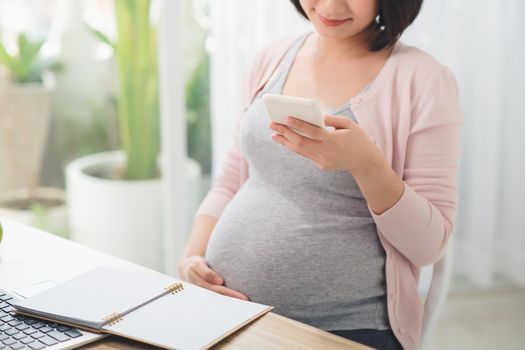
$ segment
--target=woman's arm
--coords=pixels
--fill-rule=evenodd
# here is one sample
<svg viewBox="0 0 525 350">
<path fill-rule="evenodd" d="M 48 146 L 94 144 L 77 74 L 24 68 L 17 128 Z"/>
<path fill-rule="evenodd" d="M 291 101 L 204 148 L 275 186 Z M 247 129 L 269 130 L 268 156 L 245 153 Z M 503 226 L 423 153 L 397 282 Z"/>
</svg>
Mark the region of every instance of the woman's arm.
<svg viewBox="0 0 525 350">
<path fill-rule="evenodd" d="M 371 163 L 369 167 L 361 169 L 352 173 L 363 195 L 366 199 L 369 209 L 376 215 L 380 215 L 392 207 L 399 201 L 403 194 L 405 186 L 401 179 L 383 157 Z"/>
<path fill-rule="evenodd" d="M 212 232 L 218 220 L 214 217 L 206 215 L 201 215 L 195 219 L 187 244 L 183 253 L 181 259 L 187 258 L 194 255 L 204 256 L 205 254 L 207 245 Z"/>
<path fill-rule="evenodd" d="M 453 228 L 457 204 L 457 178 L 463 117 L 460 105 L 457 84 L 451 73 L 446 67 L 442 67 L 429 81 L 413 111 L 413 118 L 407 144 L 403 179 L 399 178 L 386 163 L 378 166 L 375 171 L 356 175 L 356 179 L 366 199 L 370 210 L 378 229 L 391 244 L 415 265 L 419 267 L 435 263 L 442 256 Z"/>
</svg>

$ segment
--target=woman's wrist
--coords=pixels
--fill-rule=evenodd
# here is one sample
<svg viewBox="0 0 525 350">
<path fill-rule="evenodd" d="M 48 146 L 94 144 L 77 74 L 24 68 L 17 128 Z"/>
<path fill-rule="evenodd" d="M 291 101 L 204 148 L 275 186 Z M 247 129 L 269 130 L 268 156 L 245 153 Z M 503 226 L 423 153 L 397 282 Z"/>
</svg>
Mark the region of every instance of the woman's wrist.
<svg viewBox="0 0 525 350">
<path fill-rule="evenodd" d="M 380 215 L 389 209 L 397 203 L 403 194 L 404 190 L 404 184 L 401 178 L 395 172 L 382 156 L 381 160 L 372 162 L 365 168 L 360 171 L 353 173 L 357 183 L 370 208 L 376 215 Z"/>
</svg>

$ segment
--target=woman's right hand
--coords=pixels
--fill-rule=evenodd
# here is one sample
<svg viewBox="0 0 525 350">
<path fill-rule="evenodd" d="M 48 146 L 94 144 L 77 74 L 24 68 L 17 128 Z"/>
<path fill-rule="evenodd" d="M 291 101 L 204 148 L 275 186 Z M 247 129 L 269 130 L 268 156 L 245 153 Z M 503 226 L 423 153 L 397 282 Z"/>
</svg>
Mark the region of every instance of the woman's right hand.
<svg viewBox="0 0 525 350">
<path fill-rule="evenodd" d="M 237 291 L 224 286 L 224 278 L 209 267 L 204 257 L 195 255 L 193 256 L 185 257 L 181 258 L 178 264 L 178 268 L 181 279 L 196 285 L 218 293 L 224 295 L 244 300 L 250 300 L 247 296 Z"/>
</svg>

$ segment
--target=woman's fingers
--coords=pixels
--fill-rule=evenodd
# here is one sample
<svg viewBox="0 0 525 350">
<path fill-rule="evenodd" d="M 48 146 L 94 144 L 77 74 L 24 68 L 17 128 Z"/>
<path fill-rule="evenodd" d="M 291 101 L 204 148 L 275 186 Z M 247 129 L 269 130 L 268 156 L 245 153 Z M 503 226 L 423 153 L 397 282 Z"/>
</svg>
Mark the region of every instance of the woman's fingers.
<svg viewBox="0 0 525 350">
<path fill-rule="evenodd" d="M 223 295 L 233 297 L 244 300 L 249 300 L 249 298 L 245 295 L 238 291 L 225 287 L 226 286 L 209 285 L 209 289 Z"/>
<path fill-rule="evenodd" d="M 272 139 L 287 147 L 298 154 L 302 156 L 307 158 L 311 158 L 312 156 L 308 153 L 306 152 L 304 146 L 303 148 L 301 144 L 297 144 L 290 141 L 290 140 L 283 136 L 278 134 L 274 134 L 273 136 L 272 134 Z"/>
<path fill-rule="evenodd" d="M 290 141 L 295 144 L 300 143 L 301 141 L 302 136 L 293 131 L 288 127 L 277 123 L 273 122 L 270 124 L 270 128 Z"/>
<path fill-rule="evenodd" d="M 185 278 L 184 279 L 193 284 L 224 295 L 244 300 L 250 300 L 247 296 L 235 290 L 223 286 L 224 280 L 220 275 L 209 267 L 206 261 L 203 257 L 193 256 L 184 261 L 181 268 L 182 274 Z"/>
<path fill-rule="evenodd" d="M 351 129 L 354 125 L 353 121 L 347 118 L 342 116 L 332 115 L 324 115 L 324 117 L 325 125 L 334 127 L 336 129 Z"/>
<path fill-rule="evenodd" d="M 218 285 L 209 283 L 198 274 L 193 268 L 188 271 L 188 277 L 190 282 L 196 285 L 218 293 L 227 296 L 229 296 L 244 300 L 250 300 L 247 296 L 239 292 L 221 285 Z"/>
<path fill-rule="evenodd" d="M 198 262 L 194 265 L 194 269 L 197 274 L 208 283 L 218 285 L 222 285 L 224 282 L 223 278 L 216 272 L 209 267 L 205 260 L 203 260 Z"/>
<path fill-rule="evenodd" d="M 296 118 L 290 116 L 287 118 L 287 122 L 291 127 L 300 131 L 303 135 L 312 139 L 321 141 L 325 139 L 326 135 L 326 130 L 317 126 Z"/>
</svg>

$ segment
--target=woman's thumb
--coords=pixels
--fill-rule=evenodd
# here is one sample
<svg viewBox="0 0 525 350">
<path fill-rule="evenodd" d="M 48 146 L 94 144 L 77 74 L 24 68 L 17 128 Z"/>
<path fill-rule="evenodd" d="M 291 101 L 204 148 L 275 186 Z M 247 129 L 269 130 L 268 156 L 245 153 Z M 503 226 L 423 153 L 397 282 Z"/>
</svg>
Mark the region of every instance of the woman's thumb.
<svg viewBox="0 0 525 350">
<path fill-rule="evenodd" d="M 332 115 L 324 115 L 324 121 L 326 126 L 331 126 L 335 128 L 336 129 L 347 129 L 351 128 L 352 124 L 353 124 L 351 120 L 342 116 Z"/>
</svg>

